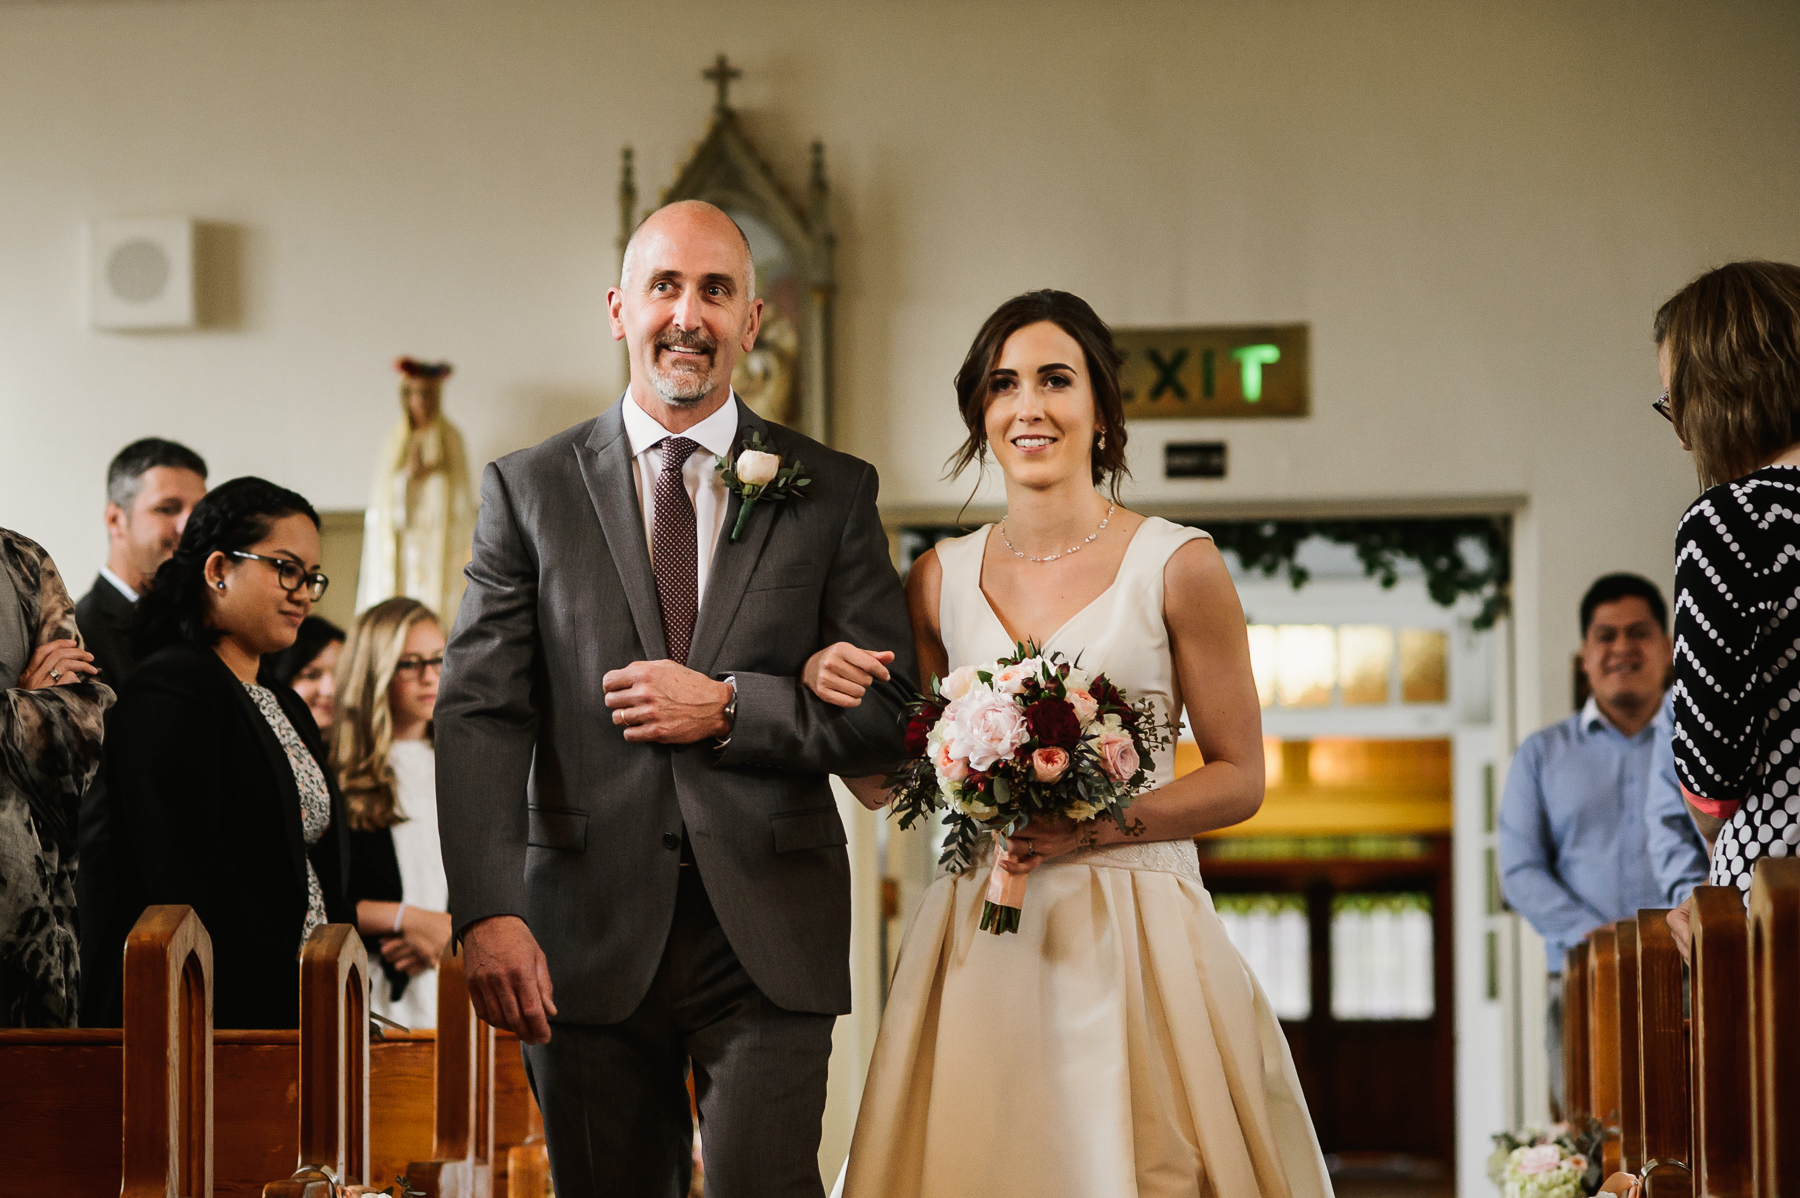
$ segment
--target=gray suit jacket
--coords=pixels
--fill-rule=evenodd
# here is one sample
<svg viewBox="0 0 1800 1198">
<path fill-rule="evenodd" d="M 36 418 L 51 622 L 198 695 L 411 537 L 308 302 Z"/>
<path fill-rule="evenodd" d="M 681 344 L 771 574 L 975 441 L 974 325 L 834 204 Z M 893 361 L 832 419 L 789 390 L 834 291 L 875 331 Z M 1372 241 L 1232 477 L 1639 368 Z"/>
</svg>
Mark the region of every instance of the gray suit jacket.
<svg viewBox="0 0 1800 1198">
<path fill-rule="evenodd" d="M 736 676 L 739 700 L 734 731 L 726 747 L 628 744 L 604 704 L 602 676 L 634 661 L 666 658 L 661 619 L 622 416 L 616 405 L 594 420 L 487 466 L 466 594 L 449 640 L 435 723 L 441 838 L 456 927 L 502 913 L 524 917 L 547 955 L 561 1022 L 611 1024 L 630 1015 L 650 987 L 673 918 L 683 831 L 728 941 L 757 986 L 783 1009 L 828 1013 L 849 1011 L 849 881 L 845 834 L 826 775 L 882 773 L 902 757 L 901 713 L 915 686 L 916 670 L 905 603 L 876 506 L 878 479 L 872 466 L 760 419 L 737 400 L 740 445 L 754 428 L 786 459 L 802 459 L 812 482 L 801 497 L 757 504 L 738 543 L 728 538 L 741 501 L 733 496 L 712 562 L 687 665 L 705 674 Z M 814 651 L 839 640 L 896 651 L 892 682 L 873 686 L 858 709 L 820 703 L 798 680 Z"/>
</svg>

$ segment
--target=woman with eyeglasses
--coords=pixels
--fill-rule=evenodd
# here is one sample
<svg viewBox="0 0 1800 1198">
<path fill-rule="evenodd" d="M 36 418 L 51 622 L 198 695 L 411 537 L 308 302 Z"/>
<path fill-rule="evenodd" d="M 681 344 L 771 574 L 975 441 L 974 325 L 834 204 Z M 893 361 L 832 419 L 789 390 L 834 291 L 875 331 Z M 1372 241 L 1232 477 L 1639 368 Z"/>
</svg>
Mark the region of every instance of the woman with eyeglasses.
<svg viewBox="0 0 1800 1198">
<path fill-rule="evenodd" d="M 1745 260 L 1703 274 L 1663 304 L 1653 326 L 1665 396 L 1656 403 L 1692 456 L 1704 491 L 1683 516 L 1677 533 L 1673 752 L 1683 798 L 1710 848 L 1710 883 L 1748 891 L 1757 860 L 1800 855 L 1800 649 L 1800 578 L 1795 511 L 1800 509 L 1800 266 Z M 1691 900 L 1670 914 L 1669 923 L 1685 953 Z"/>
<path fill-rule="evenodd" d="M 374 1011 L 411 1028 L 436 1027 L 436 967 L 451 934 L 447 885 L 438 834 L 432 719 L 442 670 L 445 636 L 433 612 L 418 600 L 402 597 L 387 600 L 363 612 L 352 629 L 339 665 L 338 712 L 331 739 L 333 764 L 346 797 L 352 840 L 352 890 L 359 895 L 357 923 L 384 966 L 371 998 Z"/>
<path fill-rule="evenodd" d="M 246 477 L 224 483 L 195 505 L 174 555 L 161 566 L 136 609 L 135 637 L 142 664 L 124 687 L 108 725 L 105 766 L 118 852 L 114 927 L 121 938 L 148 904 L 185 904 L 194 908 L 209 931 L 214 951 L 214 1024 L 221 1028 L 294 1028 L 298 1019 L 297 957 L 306 938 L 321 924 L 354 920 L 348 889 L 350 844 L 343 800 L 325 768 L 325 748 L 306 704 L 289 688 L 258 683 L 261 658 L 288 648 L 329 581 L 320 571 L 319 519 L 306 498 L 264 480 Z M 116 1027 L 122 1004 L 115 990 L 108 1023 Z"/>
</svg>

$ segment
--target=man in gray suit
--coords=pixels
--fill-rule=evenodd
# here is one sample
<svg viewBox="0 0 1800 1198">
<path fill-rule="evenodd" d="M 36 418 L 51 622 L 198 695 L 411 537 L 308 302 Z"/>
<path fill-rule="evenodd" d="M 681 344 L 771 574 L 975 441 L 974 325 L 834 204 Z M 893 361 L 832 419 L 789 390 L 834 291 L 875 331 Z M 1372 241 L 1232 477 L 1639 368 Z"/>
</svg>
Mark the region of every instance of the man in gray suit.
<svg viewBox="0 0 1800 1198">
<path fill-rule="evenodd" d="M 709 1195 L 821 1195 L 816 1161 L 834 1016 L 850 1010 L 847 840 L 826 778 L 883 772 L 903 755 L 900 718 L 916 673 L 905 603 L 877 511 L 875 469 L 756 416 L 730 392 L 732 366 L 756 340 L 761 315 L 747 241 L 721 210 L 692 201 L 660 209 L 636 230 L 609 301 L 612 332 L 631 352 L 627 395 L 598 418 L 487 466 L 466 594 L 450 638 L 436 716 L 441 840 L 476 1011 L 522 1038 L 560 1198 L 685 1195 L 693 1150 L 685 1077 L 692 1062 Z M 714 457 L 738 454 L 753 433 L 811 480 L 794 498 L 758 502 L 733 540 L 741 499 L 721 482 Z M 799 677 L 816 649 L 835 642 L 896 647 L 891 671 L 870 657 L 865 701 L 851 710 L 817 701 Z"/>
</svg>

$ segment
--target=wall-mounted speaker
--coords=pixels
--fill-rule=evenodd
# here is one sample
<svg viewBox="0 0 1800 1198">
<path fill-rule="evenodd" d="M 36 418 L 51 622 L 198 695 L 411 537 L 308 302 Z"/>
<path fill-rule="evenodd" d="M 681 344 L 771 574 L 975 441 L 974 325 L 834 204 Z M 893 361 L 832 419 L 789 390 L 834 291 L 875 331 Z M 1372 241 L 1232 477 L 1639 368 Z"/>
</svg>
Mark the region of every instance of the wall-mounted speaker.
<svg viewBox="0 0 1800 1198">
<path fill-rule="evenodd" d="M 89 229 L 90 320 L 94 328 L 116 330 L 182 329 L 195 327 L 194 222 L 184 218 L 94 220 Z"/>
</svg>

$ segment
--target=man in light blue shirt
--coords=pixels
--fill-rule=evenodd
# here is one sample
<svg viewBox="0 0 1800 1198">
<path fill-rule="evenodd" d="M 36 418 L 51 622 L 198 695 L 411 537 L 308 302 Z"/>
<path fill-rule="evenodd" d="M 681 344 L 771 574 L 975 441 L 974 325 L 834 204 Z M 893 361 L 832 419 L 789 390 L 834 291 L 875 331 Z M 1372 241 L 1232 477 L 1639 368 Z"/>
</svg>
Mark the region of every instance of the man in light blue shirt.
<svg viewBox="0 0 1800 1198">
<path fill-rule="evenodd" d="M 1582 601 L 1581 663 L 1593 693 L 1580 712 L 1531 735 L 1521 745 L 1509 769 L 1500 816 L 1499 851 L 1503 890 L 1508 904 L 1521 913 L 1546 942 L 1549 973 L 1549 1017 L 1546 1037 L 1552 1094 L 1561 1108 L 1561 973 L 1567 952 L 1599 927 L 1664 904 L 1664 891 L 1651 864 L 1645 808 L 1655 744 L 1671 734 L 1657 718 L 1672 657 L 1664 599 L 1654 584 L 1638 576 L 1619 574 L 1598 579 Z"/>
</svg>

